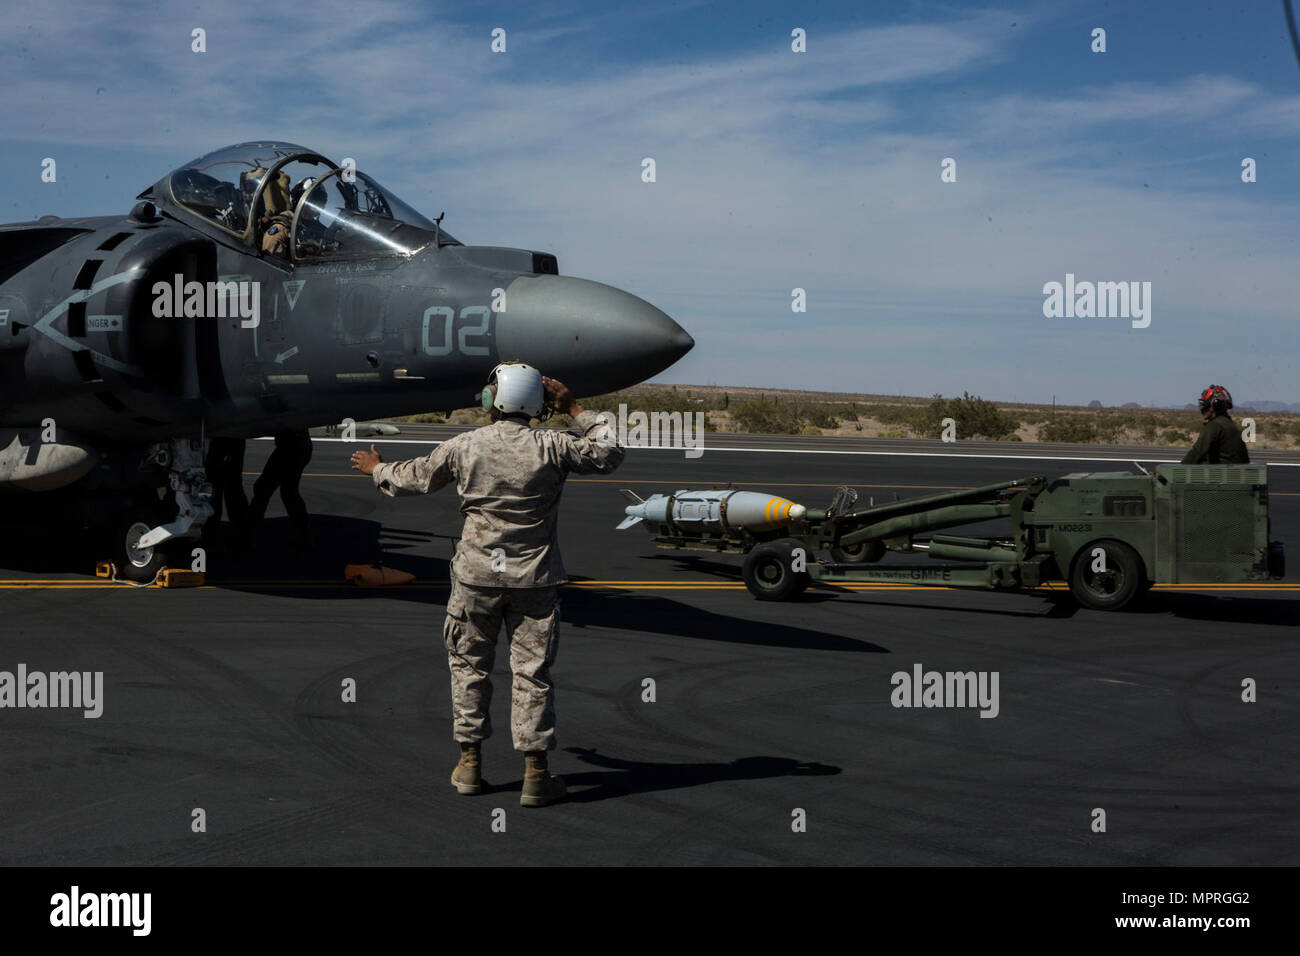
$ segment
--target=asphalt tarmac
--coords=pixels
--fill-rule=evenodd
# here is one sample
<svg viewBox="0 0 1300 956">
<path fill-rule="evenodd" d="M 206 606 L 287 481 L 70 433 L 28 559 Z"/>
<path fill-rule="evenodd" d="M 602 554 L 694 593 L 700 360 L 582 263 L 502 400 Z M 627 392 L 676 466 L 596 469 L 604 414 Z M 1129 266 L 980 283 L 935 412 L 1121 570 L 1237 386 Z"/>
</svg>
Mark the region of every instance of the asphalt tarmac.
<svg viewBox="0 0 1300 956">
<path fill-rule="evenodd" d="M 876 456 L 747 449 L 686 458 L 681 451 L 634 449 L 615 476 L 571 479 L 562 505 L 561 544 L 569 574 L 557 666 L 559 743 L 551 764 L 571 786 L 568 802 L 535 811 L 518 806 L 523 761 L 509 747 L 507 653 L 497 655 L 496 735 L 484 747 L 489 793 L 463 798 L 446 781 L 456 758 L 441 630 L 449 556 L 460 526 L 455 492 L 388 500 L 348 467 L 349 444 L 319 440 L 302 489 L 314 516 L 316 551 L 294 551 L 277 501 L 255 550 L 212 549 L 203 589 L 137 589 L 96 580 L 74 543 L 8 537 L 3 555 L 0 669 L 103 671 L 103 716 L 65 710 L 0 709 L 0 864 L 962 864 L 1283 865 L 1300 859 L 1300 587 L 1296 577 L 1252 588 L 1157 589 L 1138 610 L 1114 614 L 1080 610 L 1064 594 L 1001 594 L 896 586 L 809 593 L 793 604 L 757 603 L 739 581 L 740 558 L 659 551 L 642 529 L 613 530 L 622 516 L 621 486 L 646 494 L 734 482 L 820 507 L 842 483 L 869 497 L 908 497 L 1024 476 L 1082 470 L 1078 463 L 900 453 Z M 998 672 L 998 716 L 984 719 L 977 708 L 894 708 L 891 675 L 923 670 Z M 1270 468 L 1272 535 L 1300 549 L 1300 467 Z M 344 582 L 344 564 L 379 560 L 417 575 L 416 584 L 364 591 Z M 388 460 L 428 453 L 428 445 L 377 442 Z M 260 469 L 271 443 L 250 442 L 247 469 Z M 1243 679 L 1257 681 L 1257 703 L 1241 701 Z M 346 680 L 355 680 L 356 702 L 342 701 Z"/>
</svg>

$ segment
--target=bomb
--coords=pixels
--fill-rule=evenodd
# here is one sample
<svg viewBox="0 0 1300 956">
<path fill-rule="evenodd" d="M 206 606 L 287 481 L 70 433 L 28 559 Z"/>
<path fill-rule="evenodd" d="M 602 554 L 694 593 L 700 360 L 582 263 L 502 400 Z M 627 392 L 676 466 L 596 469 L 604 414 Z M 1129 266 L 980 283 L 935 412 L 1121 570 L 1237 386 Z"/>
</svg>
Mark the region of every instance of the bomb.
<svg viewBox="0 0 1300 956">
<path fill-rule="evenodd" d="M 775 529 L 803 519 L 806 514 L 806 507 L 781 497 L 757 492 L 726 490 L 678 491 L 672 495 L 656 494 L 645 500 L 626 488 L 622 493 L 631 502 L 625 509 L 627 517 L 617 526 L 619 531 L 643 522 L 652 534 L 676 533 L 702 535 L 706 533 L 725 534 L 734 530 L 763 531 Z"/>
</svg>

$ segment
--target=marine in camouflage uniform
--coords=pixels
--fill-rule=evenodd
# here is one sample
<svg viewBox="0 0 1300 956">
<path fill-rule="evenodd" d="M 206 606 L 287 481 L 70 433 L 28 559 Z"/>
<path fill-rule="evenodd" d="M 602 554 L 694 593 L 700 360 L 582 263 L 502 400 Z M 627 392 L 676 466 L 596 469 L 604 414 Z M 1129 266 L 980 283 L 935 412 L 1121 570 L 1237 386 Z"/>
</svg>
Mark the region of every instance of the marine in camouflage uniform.
<svg viewBox="0 0 1300 956">
<path fill-rule="evenodd" d="M 455 482 L 465 523 L 451 563 L 451 585 L 443 634 L 450 665 L 455 739 L 463 745 L 485 740 L 492 734 L 490 708 L 497 635 L 504 624 L 509 641 L 512 674 L 511 729 L 514 749 L 531 754 L 555 749 L 555 693 L 550 671 L 556 657 L 559 632 L 558 586 L 567 580 L 557 542 L 557 511 L 567 474 L 610 474 L 625 458 L 613 423 L 591 411 L 577 411 L 572 431 L 534 428 L 521 416 L 501 417 L 493 423 L 458 435 L 436 447 L 428 457 L 375 465 L 371 476 L 377 488 L 389 496 L 430 493 Z"/>
</svg>

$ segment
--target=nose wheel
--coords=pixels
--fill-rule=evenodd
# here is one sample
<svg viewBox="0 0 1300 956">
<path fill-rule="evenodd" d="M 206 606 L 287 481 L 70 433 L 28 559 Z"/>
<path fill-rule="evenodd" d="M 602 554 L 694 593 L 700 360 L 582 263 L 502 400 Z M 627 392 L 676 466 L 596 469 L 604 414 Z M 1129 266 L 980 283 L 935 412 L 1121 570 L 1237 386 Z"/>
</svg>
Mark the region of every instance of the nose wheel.
<svg viewBox="0 0 1300 956">
<path fill-rule="evenodd" d="M 195 439 L 175 439 L 153 445 L 145 453 L 142 467 L 166 469 L 168 488 L 164 500 L 157 500 L 156 492 L 136 493 L 124 513 L 110 523 L 107 548 L 118 577 L 133 582 L 152 582 L 163 568 L 187 568 L 189 549 L 200 534 L 204 523 L 212 514 L 210 500 L 211 490 L 203 466 L 203 443 Z"/>
<path fill-rule="evenodd" d="M 124 541 L 124 551 L 128 564 L 136 568 L 146 568 L 155 558 L 156 548 L 140 547 L 139 538 L 143 537 L 153 527 L 149 523 L 141 521 L 135 521 L 127 528 Z"/>
<path fill-rule="evenodd" d="M 125 516 L 118 519 L 110 528 L 107 541 L 109 556 L 120 578 L 139 583 L 152 582 L 162 569 L 177 566 L 177 545 L 160 544 L 152 546 L 142 545 L 141 538 L 168 519 L 164 509 L 157 505 L 136 506 Z"/>
</svg>

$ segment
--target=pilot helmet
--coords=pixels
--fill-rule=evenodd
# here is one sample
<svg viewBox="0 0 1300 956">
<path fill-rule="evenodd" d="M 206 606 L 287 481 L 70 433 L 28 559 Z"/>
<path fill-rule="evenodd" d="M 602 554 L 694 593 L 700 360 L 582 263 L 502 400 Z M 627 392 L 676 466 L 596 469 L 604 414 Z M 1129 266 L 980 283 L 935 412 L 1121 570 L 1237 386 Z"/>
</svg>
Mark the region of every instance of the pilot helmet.
<svg viewBox="0 0 1300 956">
<path fill-rule="evenodd" d="M 310 191 L 316 181 L 314 177 L 306 177 L 293 187 L 291 194 L 291 208 L 296 209 L 299 202 L 304 194 Z"/>
<path fill-rule="evenodd" d="M 494 408 L 503 414 L 524 414 L 532 418 L 540 416 L 545 408 L 545 393 L 541 374 L 536 368 L 521 362 L 510 362 L 497 365 L 489 377 L 489 384 L 482 391 L 482 404 L 485 409 Z"/>
</svg>

